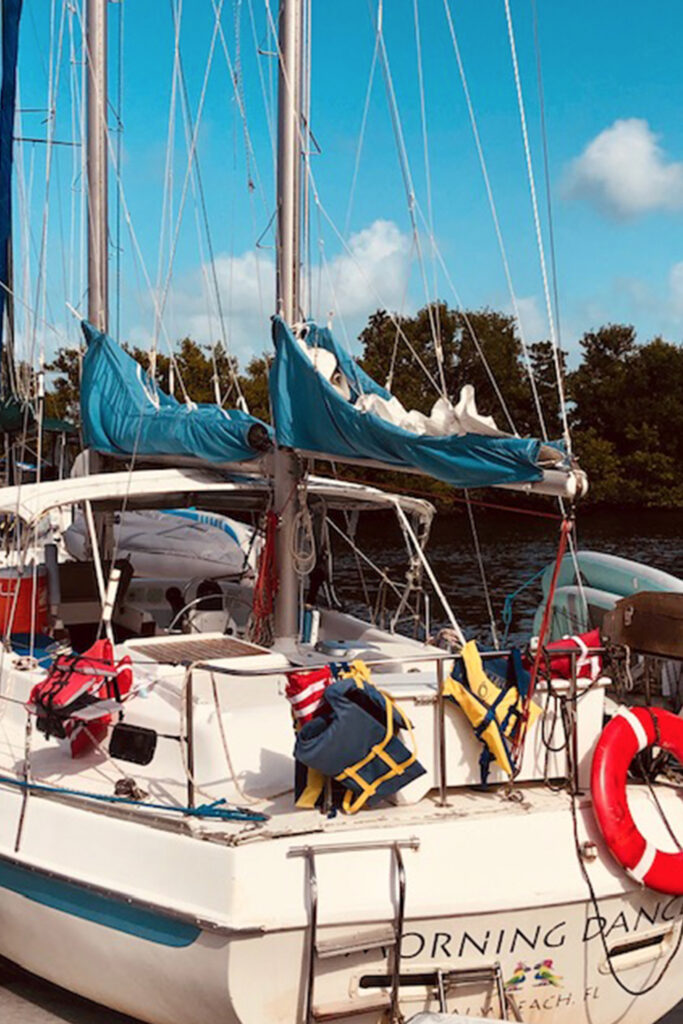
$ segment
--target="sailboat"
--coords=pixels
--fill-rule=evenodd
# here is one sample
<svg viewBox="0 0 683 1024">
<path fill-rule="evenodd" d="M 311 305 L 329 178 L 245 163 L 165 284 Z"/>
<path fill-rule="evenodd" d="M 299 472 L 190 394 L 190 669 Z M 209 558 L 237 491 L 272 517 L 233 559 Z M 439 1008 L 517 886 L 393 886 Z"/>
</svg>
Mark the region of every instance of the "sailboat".
<svg viewBox="0 0 683 1024">
<path fill-rule="evenodd" d="M 107 336 L 103 39 L 107 2 L 88 0 L 88 46 L 91 99 L 89 353 L 95 382 L 82 395 L 84 428 L 96 450 L 87 475 L 1 489 L 0 506 L 21 553 L 54 507 L 81 510 L 93 556 L 76 571 L 45 544 L 45 558 L 7 598 L 0 669 L 0 954 L 72 991 L 153 1024 L 406 1021 L 423 1013 L 524 1021 L 652 1024 L 680 999 L 681 855 L 671 835 L 683 835 L 683 812 L 677 788 L 655 776 L 636 786 L 616 758 L 656 744 L 677 750 L 678 730 L 661 709 L 623 711 L 603 732 L 606 688 L 601 646 L 544 647 L 543 623 L 532 666 L 517 652 L 478 652 L 454 616 L 424 551 L 433 510 L 428 502 L 306 472 L 313 455 L 427 472 L 456 486 L 518 486 L 576 498 L 586 479 L 561 446 L 506 435 L 480 417 L 467 393 L 413 430 L 388 394 L 346 357 L 329 330 L 301 320 L 298 285 L 302 104 L 302 1 L 282 0 L 279 23 L 278 270 L 271 391 L 276 432 L 241 415 L 220 417 L 223 449 L 214 450 L 217 411 L 181 408 L 117 375 L 97 375 L 96 355 L 113 351 Z M 264 521 L 263 547 L 254 585 L 235 579 L 199 596 L 220 621 L 170 622 L 167 595 L 153 581 L 138 579 L 118 556 L 110 518 L 124 507 L 128 511 L 190 508 L 221 513 L 256 512 Z M 368 622 L 335 608 L 329 534 L 338 528 L 360 560 L 354 524 L 359 514 L 394 513 L 410 552 L 409 572 L 392 622 Z M 438 644 L 427 625 L 413 638 L 394 627 L 425 579 L 451 625 Z M 160 418 L 173 425 L 175 465 L 140 466 L 160 455 Z M 612 828 L 627 799 L 636 859 Z M 124 455 L 132 420 L 134 436 L 124 467 L 104 472 L 101 456 Z M 27 615 L 29 640 L 18 650 L 12 624 L 19 608 Z M 414 615 L 429 617 L 425 601 Z"/>
</svg>

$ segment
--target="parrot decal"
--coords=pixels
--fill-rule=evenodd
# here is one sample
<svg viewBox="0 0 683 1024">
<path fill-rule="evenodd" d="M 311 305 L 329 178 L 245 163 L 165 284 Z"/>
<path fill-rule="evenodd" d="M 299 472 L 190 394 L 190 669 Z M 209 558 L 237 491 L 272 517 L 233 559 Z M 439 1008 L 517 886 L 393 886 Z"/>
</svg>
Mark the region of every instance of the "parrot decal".
<svg viewBox="0 0 683 1024">
<path fill-rule="evenodd" d="M 545 959 L 534 966 L 535 973 L 534 976 L 536 986 L 540 986 L 551 985 L 555 987 L 562 987 L 562 976 L 558 975 L 553 972 L 553 959 Z"/>
<path fill-rule="evenodd" d="M 505 988 L 513 992 L 519 990 L 525 981 L 528 973 L 531 969 L 529 965 L 525 964 L 523 961 L 519 961 L 516 966 L 510 979 L 505 982 Z"/>
</svg>

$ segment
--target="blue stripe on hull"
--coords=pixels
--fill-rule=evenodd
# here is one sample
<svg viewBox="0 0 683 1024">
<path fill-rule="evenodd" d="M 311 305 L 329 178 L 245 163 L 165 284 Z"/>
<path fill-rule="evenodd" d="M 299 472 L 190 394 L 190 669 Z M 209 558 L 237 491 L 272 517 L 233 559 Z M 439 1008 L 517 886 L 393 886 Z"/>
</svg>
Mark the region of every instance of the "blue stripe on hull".
<svg viewBox="0 0 683 1024">
<path fill-rule="evenodd" d="M 187 947 L 197 939 L 201 931 L 198 926 L 166 916 L 159 912 L 129 905 L 123 900 L 97 893 L 75 883 L 52 877 L 23 867 L 0 858 L 0 887 L 10 890 L 32 901 L 82 919 L 162 945 L 172 947 Z"/>
</svg>

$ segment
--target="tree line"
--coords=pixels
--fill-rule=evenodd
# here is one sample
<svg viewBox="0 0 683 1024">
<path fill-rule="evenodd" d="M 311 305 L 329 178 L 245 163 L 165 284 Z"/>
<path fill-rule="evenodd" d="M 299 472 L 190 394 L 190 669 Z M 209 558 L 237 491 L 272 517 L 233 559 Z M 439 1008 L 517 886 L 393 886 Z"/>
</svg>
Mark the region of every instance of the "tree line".
<svg viewBox="0 0 683 1024">
<path fill-rule="evenodd" d="M 581 337 L 578 368 L 568 370 L 565 352 L 559 354 L 574 452 L 591 479 L 588 501 L 594 504 L 636 504 L 654 507 L 675 507 L 683 503 L 683 347 L 658 337 L 640 344 L 632 325 L 608 324 Z M 498 427 L 537 437 L 543 432 L 529 378 L 533 375 L 545 430 L 551 439 L 562 436 L 554 353 L 549 341 L 536 342 L 523 351 L 513 317 L 495 310 L 456 311 L 441 303 L 420 309 L 414 316 L 394 316 L 381 309 L 371 315 L 360 336 L 360 365 L 380 384 L 386 383 L 407 409 L 414 408 L 428 414 L 437 397 L 441 371 L 449 395 L 456 400 L 464 383 L 474 384 L 479 412 L 495 417 Z M 215 400 L 215 383 L 228 406 L 236 401 L 235 375 L 251 413 L 270 422 L 267 381 L 268 356 L 254 357 L 242 371 L 219 343 L 211 350 L 185 337 L 175 351 L 176 377 L 181 375 L 189 396 L 198 402 Z M 61 347 L 48 368 L 51 374 L 47 398 L 47 414 L 78 422 L 80 353 Z M 437 498 L 449 492 L 441 483 L 392 474 L 392 479 L 408 489 L 427 489 Z M 167 391 L 173 379 L 168 355 L 157 354 L 156 382 Z M 138 348 L 127 349 L 149 371 L 149 354 Z M 442 357 L 440 370 L 434 338 L 440 338 Z M 377 472 L 367 474 L 368 479 L 379 478 Z"/>
</svg>

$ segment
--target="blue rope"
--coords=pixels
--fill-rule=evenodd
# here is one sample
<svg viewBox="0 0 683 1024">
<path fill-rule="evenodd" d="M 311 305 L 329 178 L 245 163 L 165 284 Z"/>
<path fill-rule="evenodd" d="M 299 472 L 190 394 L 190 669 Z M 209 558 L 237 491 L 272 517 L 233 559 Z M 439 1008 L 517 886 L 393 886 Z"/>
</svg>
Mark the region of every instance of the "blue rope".
<svg viewBox="0 0 683 1024">
<path fill-rule="evenodd" d="M 270 819 L 268 815 L 242 808 L 225 806 L 227 802 L 224 798 L 196 807 L 168 805 L 141 801 L 119 796 L 86 792 L 64 787 L 52 786 L 0 776 L 0 782 L 23 789 L 40 792 L 81 797 L 107 803 L 129 805 L 167 812 L 179 813 L 189 817 L 210 818 L 232 821 L 264 822 Z"/>
<path fill-rule="evenodd" d="M 502 612 L 502 620 L 505 627 L 502 642 L 502 647 L 505 648 L 507 644 L 507 640 L 512 620 L 513 602 L 517 596 L 542 576 L 545 572 L 547 567 L 544 567 L 527 580 L 514 591 L 505 597 Z"/>
</svg>

